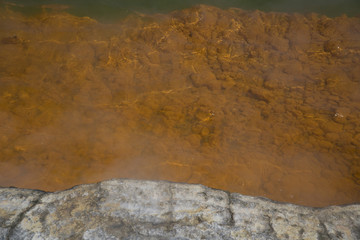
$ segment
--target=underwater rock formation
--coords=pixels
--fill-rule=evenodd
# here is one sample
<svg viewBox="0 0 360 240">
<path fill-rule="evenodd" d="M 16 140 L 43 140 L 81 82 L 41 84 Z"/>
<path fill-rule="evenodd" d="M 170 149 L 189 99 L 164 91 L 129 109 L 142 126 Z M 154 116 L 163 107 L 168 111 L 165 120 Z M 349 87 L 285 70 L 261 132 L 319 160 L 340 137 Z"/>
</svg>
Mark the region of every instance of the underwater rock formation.
<svg viewBox="0 0 360 240">
<path fill-rule="evenodd" d="M 147 181 L 118 179 L 101 182 L 96 184 L 80 185 L 68 190 L 50 193 L 33 190 L 10 188 L 0 188 L 0 239 L 117 239 L 267 239 L 360 239 L 360 205 L 336 206 L 324 208 L 312 208 L 276 202 L 263 198 L 251 197 L 209 188 L 202 185 L 197 185 L 159 181 Z"/>
</svg>

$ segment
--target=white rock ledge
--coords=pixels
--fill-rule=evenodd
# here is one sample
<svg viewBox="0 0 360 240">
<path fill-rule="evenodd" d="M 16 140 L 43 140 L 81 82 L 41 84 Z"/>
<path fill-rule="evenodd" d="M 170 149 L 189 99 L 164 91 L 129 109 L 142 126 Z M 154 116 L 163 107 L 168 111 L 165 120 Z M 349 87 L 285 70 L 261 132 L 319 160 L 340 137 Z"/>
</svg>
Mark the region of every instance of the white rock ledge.
<svg viewBox="0 0 360 240">
<path fill-rule="evenodd" d="M 329 239 L 360 239 L 360 205 L 335 206 L 324 208 L 312 208 L 275 202 L 262 198 L 251 197 L 209 188 L 201 185 L 184 184 L 161 181 L 149 181 L 118 179 L 87 185 L 81 185 L 65 191 L 49 193 L 33 190 L 10 188 L 0 188 L 0 239 L 112 239 L 244 239 L 314 239 L 318 240 Z"/>
</svg>

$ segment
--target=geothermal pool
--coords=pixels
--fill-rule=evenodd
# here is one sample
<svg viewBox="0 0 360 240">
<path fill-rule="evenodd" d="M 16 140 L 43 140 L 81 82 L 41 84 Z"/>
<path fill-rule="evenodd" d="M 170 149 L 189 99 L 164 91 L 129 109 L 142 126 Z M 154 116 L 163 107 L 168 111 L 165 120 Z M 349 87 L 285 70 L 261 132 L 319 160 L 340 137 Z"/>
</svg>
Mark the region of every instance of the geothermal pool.
<svg viewBox="0 0 360 240">
<path fill-rule="evenodd" d="M 205 5 L 193 7 L 161 14 L 132 13 L 115 21 L 105 22 L 69 14 L 66 7 L 46 6 L 39 13 L 29 16 L 4 5 L 0 10 L 0 187 L 12 186 L 52 191 L 66 189 L 78 184 L 95 182 L 112 178 L 150 179 L 202 184 L 215 188 L 309 206 L 322 206 L 360 202 L 360 18 L 343 16 L 331 18 L 320 14 L 281 13 L 243 10 L 236 8 L 222 9 Z"/>
</svg>

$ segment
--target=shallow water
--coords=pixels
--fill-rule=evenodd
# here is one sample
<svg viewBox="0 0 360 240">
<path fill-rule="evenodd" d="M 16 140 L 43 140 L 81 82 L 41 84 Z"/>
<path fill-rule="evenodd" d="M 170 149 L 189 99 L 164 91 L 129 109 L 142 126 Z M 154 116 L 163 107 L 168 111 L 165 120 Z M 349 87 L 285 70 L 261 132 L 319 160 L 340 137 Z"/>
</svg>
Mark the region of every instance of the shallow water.
<svg viewBox="0 0 360 240">
<path fill-rule="evenodd" d="M 162 179 L 180 182 L 197 183 L 244 194 L 262 196 L 277 200 L 312 206 L 321 206 L 360 202 L 360 25 L 360 19 L 346 17 L 330 18 L 316 14 L 268 13 L 236 9 L 224 10 L 206 5 L 164 14 L 132 14 L 113 23 L 100 23 L 88 17 L 79 17 L 65 13 L 66 9 L 45 9 L 42 14 L 27 16 L 2 8 L 0 17 L 0 185 L 42 189 L 52 191 L 68 188 L 74 185 L 115 178 Z"/>
<path fill-rule="evenodd" d="M 360 1 L 356 0 L 264 0 L 172 0 L 170 1 L 160 0 L 72 0 L 0 0 L 0 6 L 8 7 L 14 10 L 30 15 L 40 13 L 45 10 L 43 9 L 56 11 L 63 10 L 66 6 L 66 11 L 77 16 L 88 16 L 102 21 L 106 21 L 118 19 L 135 12 L 139 12 L 149 14 L 160 13 L 167 13 L 171 11 L 189 8 L 199 4 L 211 5 L 225 9 L 232 7 L 240 8 L 248 10 L 256 10 L 282 12 L 295 12 L 304 14 L 314 12 L 333 17 L 345 14 L 349 16 L 359 16 L 360 10 Z"/>
</svg>

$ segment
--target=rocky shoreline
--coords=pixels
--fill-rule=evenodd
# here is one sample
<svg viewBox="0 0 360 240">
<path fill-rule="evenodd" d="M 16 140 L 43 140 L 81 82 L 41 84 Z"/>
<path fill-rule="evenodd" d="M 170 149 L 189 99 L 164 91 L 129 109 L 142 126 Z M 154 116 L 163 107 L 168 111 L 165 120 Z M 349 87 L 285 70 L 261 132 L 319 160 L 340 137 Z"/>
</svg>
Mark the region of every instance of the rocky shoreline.
<svg viewBox="0 0 360 240">
<path fill-rule="evenodd" d="M 115 179 L 94 184 L 80 185 L 68 190 L 56 192 L 44 192 L 35 190 L 12 188 L 0 188 L 0 239 L 180 239 L 317 239 L 360 239 L 360 204 L 314 208 L 276 202 L 263 198 L 246 196 L 236 193 L 231 193 L 206 187 L 202 185 L 185 184 L 162 181 L 151 181 L 120 179 Z"/>
</svg>

